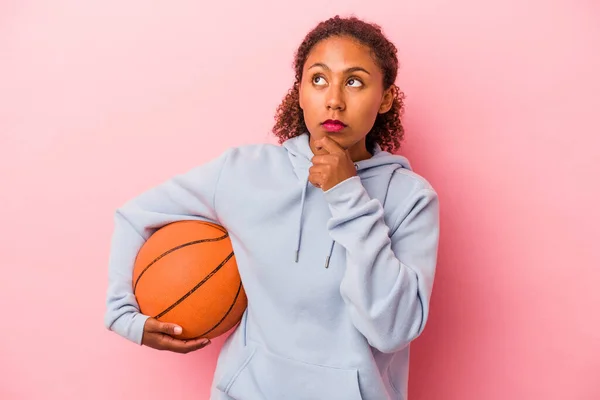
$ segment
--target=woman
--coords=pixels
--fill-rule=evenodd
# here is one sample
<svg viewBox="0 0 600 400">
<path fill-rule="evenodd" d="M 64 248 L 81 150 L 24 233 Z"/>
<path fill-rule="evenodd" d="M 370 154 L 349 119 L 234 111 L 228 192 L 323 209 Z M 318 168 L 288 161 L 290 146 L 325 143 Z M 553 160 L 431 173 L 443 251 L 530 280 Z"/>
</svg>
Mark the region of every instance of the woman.
<svg viewBox="0 0 600 400">
<path fill-rule="evenodd" d="M 437 195 L 428 182 L 412 171 L 406 158 L 390 153 L 398 147 L 404 133 L 399 117 L 403 108 L 402 95 L 395 84 L 398 65 L 395 46 L 385 38 L 378 27 L 354 18 L 335 17 L 319 24 L 301 43 L 295 58 L 296 82 L 278 109 L 274 131 L 282 145 L 258 144 L 231 148 L 216 159 L 168 181 L 138 196 L 117 210 L 110 259 L 106 326 L 129 340 L 155 348 L 186 352 L 204 347 L 208 340 L 178 340 L 179 327 L 140 314 L 130 285 L 134 261 L 140 247 L 156 229 L 174 221 L 196 219 L 216 222 L 228 229 L 249 305 L 240 323 L 224 343 L 215 372 L 211 395 L 212 400 L 319 399 L 406 399 L 410 343 L 424 330 L 436 265 L 439 225 Z"/>
</svg>

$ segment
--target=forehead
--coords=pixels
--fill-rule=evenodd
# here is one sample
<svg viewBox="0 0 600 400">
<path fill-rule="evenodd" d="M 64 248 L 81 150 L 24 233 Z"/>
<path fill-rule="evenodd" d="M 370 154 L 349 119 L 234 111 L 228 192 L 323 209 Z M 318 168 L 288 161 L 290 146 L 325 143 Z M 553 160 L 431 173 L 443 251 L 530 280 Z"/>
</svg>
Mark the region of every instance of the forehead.
<svg viewBox="0 0 600 400">
<path fill-rule="evenodd" d="M 308 56 L 305 65 L 305 69 L 317 62 L 321 62 L 329 66 L 332 70 L 343 69 L 350 67 L 360 66 L 372 72 L 376 72 L 378 69 L 373 57 L 371 49 L 357 40 L 349 37 L 343 37 L 335 36 L 323 40 L 316 44 L 311 50 Z"/>
</svg>

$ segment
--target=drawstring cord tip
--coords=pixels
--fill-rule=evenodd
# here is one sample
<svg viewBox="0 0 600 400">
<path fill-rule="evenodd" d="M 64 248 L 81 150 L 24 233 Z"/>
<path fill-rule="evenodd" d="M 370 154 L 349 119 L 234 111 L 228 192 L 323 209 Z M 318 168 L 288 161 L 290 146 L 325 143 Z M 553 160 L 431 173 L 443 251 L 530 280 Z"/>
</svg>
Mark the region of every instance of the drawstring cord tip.
<svg viewBox="0 0 600 400">
<path fill-rule="evenodd" d="M 328 268 L 329 266 L 330 256 L 327 256 L 325 266 L 325 268 Z"/>
<path fill-rule="evenodd" d="M 299 257 L 299 252 L 300 251 L 296 250 L 295 255 L 295 261 L 297 264 Z"/>
</svg>

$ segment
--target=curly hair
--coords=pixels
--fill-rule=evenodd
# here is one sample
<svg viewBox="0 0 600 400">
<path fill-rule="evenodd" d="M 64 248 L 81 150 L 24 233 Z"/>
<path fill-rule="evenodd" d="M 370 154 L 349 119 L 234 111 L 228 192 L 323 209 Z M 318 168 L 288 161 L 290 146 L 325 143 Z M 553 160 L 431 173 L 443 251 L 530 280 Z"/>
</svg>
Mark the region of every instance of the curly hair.
<svg viewBox="0 0 600 400">
<path fill-rule="evenodd" d="M 335 36 L 345 36 L 353 38 L 371 49 L 376 63 L 381 69 L 383 76 L 383 85 L 384 89 L 392 88 L 394 98 L 391 109 L 387 113 L 377 115 L 374 125 L 367 135 L 366 140 L 367 149 L 372 153 L 375 143 L 379 144 L 383 150 L 393 152 L 400 148 L 400 144 L 404 135 L 404 131 L 401 121 L 401 117 L 404 111 L 404 101 L 405 96 L 395 84 L 398 68 L 397 48 L 383 34 L 380 26 L 372 23 L 368 23 L 355 17 L 343 18 L 336 16 L 320 23 L 308 33 L 296 51 L 293 66 L 295 73 L 295 82 L 277 109 L 275 117 L 276 122 L 272 131 L 279 139 L 280 144 L 307 131 L 302 109 L 299 104 L 299 90 L 304 65 L 311 50 L 316 44 L 325 39 Z"/>
</svg>

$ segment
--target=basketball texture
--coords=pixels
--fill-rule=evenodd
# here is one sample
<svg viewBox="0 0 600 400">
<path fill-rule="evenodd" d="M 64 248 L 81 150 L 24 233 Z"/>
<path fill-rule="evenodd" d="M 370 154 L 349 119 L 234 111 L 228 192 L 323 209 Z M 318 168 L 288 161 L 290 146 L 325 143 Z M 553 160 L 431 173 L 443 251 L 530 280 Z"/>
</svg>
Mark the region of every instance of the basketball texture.
<svg viewBox="0 0 600 400">
<path fill-rule="evenodd" d="M 240 277 L 228 232 L 222 226 L 202 221 L 179 221 L 167 225 L 157 230 L 141 248 L 136 258 L 133 275 L 133 290 L 142 314 L 153 317 L 160 321 L 178 324 L 184 331 L 176 338 L 189 339 L 200 337 L 212 339 L 225 333 L 239 322 L 247 306 L 247 300 Z"/>
</svg>

